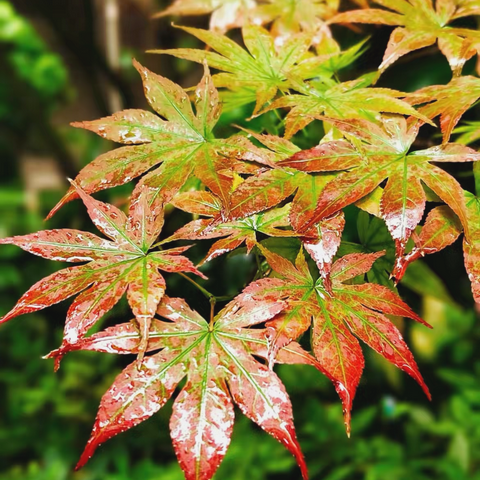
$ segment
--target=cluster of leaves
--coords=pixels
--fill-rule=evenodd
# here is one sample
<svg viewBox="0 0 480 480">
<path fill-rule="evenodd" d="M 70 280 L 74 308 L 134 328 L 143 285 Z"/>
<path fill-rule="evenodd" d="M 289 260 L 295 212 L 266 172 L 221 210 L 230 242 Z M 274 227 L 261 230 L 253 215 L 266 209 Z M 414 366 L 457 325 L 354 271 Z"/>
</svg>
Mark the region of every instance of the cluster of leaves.
<svg viewBox="0 0 480 480">
<path fill-rule="evenodd" d="M 350 433 L 350 410 L 365 362 L 358 339 L 413 377 L 430 396 L 412 355 L 391 317 L 406 317 L 427 325 L 398 295 L 388 276 L 400 282 L 412 261 L 451 245 L 463 231 L 465 258 L 475 300 L 480 300 L 480 261 L 479 199 L 436 163 L 478 161 L 480 153 L 464 144 L 476 136 L 471 126 L 463 143 L 449 140 L 462 115 L 480 98 L 480 79 L 460 75 L 463 64 L 477 52 L 480 44 L 477 31 L 445 25 L 452 20 L 480 13 L 477 0 L 397 0 L 375 0 L 386 9 L 368 8 L 367 2 L 357 2 L 362 9 L 338 13 L 339 1 L 316 0 L 256 2 L 239 0 L 196 2 L 178 0 L 165 14 L 213 13 L 212 30 L 182 28 L 208 45 L 209 50 L 183 49 L 156 51 L 203 64 L 204 74 L 191 100 L 186 90 L 135 62 L 143 81 L 146 98 L 154 111 L 126 110 L 102 119 L 73 124 L 125 146 L 104 154 L 83 168 L 51 215 L 69 201 L 81 197 L 94 224 L 108 239 L 72 229 L 52 230 L 0 240 L 49 259 L 86 264 L 61 270 L 35 284 L 0 322 L 38 310 L 79 294 L 68 311 L 63 343 L 47 356 L 59 362 L 67 352 L 82 350 L 137 355 L 137 359 L 119 375 L 102 399 L 93 432 L 77 467 L 84 465 L 99 444 L 147 419 L 163 406 L 186 377 L 172 409 L 171 436 L 180 465 L 187 479 L 211 479 L 226 453 L 234 421 L 233 404 L 291 451 L 306 479 L 307 471 L 294 428 L 289 397 L 273 369 L 275 363 L 311 365 L 331 379 L 343 403 L 346 430 Z M 211 316 L 206 321 L 182 299 L 167 297 L 163 273 L 204 276 L 184 254 L 188 246 L 163 247 L 168 243 L 183 240 L 215 240 L 202 264 L 245 245 L 258 259 L 256 278 L 215 315 L 216 298 L 189 277 L 211 301 Z M 373 85 L 380 74 L 400 56 L 437 42 L 452 68 L 453 78 L 448 85 L 430 86 L 409 94 Z M 364 42 L 343 52 L 331 35 L 329 23 L 383 23 L 396 26 L 379 71 L 342 83 L 338 73 L 360 55 Z M 392 266 L 382 246 L 368 251 L 341 240 L 345 222 L 344 209 L 351 204 L 384 222 L 396 246 Z M 224 107 L 232 109 L 252 103 L 253 117 L 275 110 L 283 136 L 244 131 L 222 139 L 213 133 Z M 88 336 L 88 330 L 126 294 L 135 319 Z M 97 192 L 138 178 L 127 213 L 90 196 Z M 159 239 L 168 204 L 193 215 L 193 219 L 168 238 Z M 444 142 L 418 150 L 415 142 L 421 127 L 439 117 Z M 300 150 L 295 134 L 315 120 L 323 122 L 324 134 L 312 149 Z M 223 33 L 232 27 L 242 27 L 243 46 Z M 445 203 L 429 210 L 422 227 L 427 201 Z M 285 247 L 296 252 L 292 259 L 284 253 Z M 303 337 L 310 331 L 310 346 Z"/>
</svg>

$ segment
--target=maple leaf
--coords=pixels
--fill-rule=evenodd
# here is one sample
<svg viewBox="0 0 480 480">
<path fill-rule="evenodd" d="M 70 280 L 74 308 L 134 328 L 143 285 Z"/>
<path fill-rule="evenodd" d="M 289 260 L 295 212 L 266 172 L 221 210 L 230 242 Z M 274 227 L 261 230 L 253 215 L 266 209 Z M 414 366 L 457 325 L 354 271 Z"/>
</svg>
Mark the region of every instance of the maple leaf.
<svg viewBox="0 0 480 480">
<path fill-rule="evenodd" d="M 255 91 L 256 104 L 253 115 L 257 114 L 261 107 L 273 99 L 279 91 L 286 92 L 290 86 L 287 76 L 292 75 L 302 78 L 313 78 L 316 74 L 316 67 L 325 61 L 325 57 L 319 56 L 312 60 L 307 54 L 312 42 L 312 34 L 301 34 L 293 35 L 276 48 L 274 39 L 270 33 L 261 26 L 247 25 L 241 31 L 247 51 L 224 35 L 206 30 L 186 27 L 178 27 L 195 36 L 212 48 L 215 52 L 186 48 L 163 50 L 152 50 L 151 53 L 161 53 L 201 63 L 206 60 L 209 66 L 222 71 L 213 77 L 216 86 L 235 90 L 246 88 Z M 309 68 L 302 68 L 302 60 L 307 62 Z M 247 94 L 246 101 L 250 102 L 251 98 Z"/>
<path fill-rule="evenodd" d="M 316 69 L 317 76 L 322 79 L 326 78 L 331 79 L 343 69 L 353 64 L 366 50 L 366 45 L 369 38 L 364 39 L 343 51 L 340 46 L 332 37 L 329 31 L 321 31 L 322 34 L 315 44 L 315 49 L 318 56 L 321 56 L 326 59 Z M 308 60 L 302 63 L 302 68 L 308 68 Z M 319 32 L 315 38 L 319 37 Z"/>
<path fill-rule="evenodd" d="M 356 23 L 379 24 L 397 26 L 392 33 L 379 70 L 384 70 L 402 56 L 415 50 L 433 45 L 438 42 L 438 47 L 447 59 L 454 74 L 459 74 L 465 62 L 480 50 L 480 35 L 478 31 L 463 28 L 449 27 L 448 24 L 457 19 L 469 15 L 480 15 L 478 4 L 469 0 L 437 0 L 435 9 L 432 0 L 373 0 L 378 4 L 390 10 L 372 8 L 360 10 L 354 10 L 341 13 L 329 21 L 333 23 Z"/>
<path fill-rule="evenodd" d="M 277 209 L 273 209 L 261 214 L 251 216 L 240 220 L 229 222 L 222 222 L 222 207 L 220 199 L 209 192 L 201 191 L 179 193 L 171 203 L 177 208 L 196 215 L 208 216 L 213 218 L 194 220 L 182 227 L 161 243 L 165 243 L 177 240 L 189 240 L 208 239 L 224 237 L 213 244 L 204 259 L 200 262 L 199 266 L 223 254 L 233 250 L 245 242 L 248 254 L 256 244 L 258 233 L 274 236 L 296 236 L 292 230 L 281 230 L 280 227 L 291 227 L 288 218 L 290 205 Z"/>
<path fill-rule="evenodd" d="M 273 35 L 277 38 L 284 39 L 293 34 L 303 31 L 315 33 L 320 29 L 324 28 L 323 20 L 330 18 L 338 12 L 339 0 L 298 0 L 294 2 L 290 0 L 268 0 L 268 2 L 255 8 L 254 16 L 255 20 L 264 24 L 273 22 L 271 29 Z"/>
<path fill-rule="evenodd" d="M 251 157 L 257 150 L 242 135 L 226 139 L 215 139 L 212 132 L 221 112 L 218 95 L 206 65 L 204 75 L 195 92 L 195 115 L 188 95 L 181 87 L 167 79 L 155 74 L 134 61 L 134 65 L 142 76 L 145 94 L 150 105 L 163 119 L 147 111 L 139 110 L 128 110 L 94 121 L 74 123 L 76 127 L 88 129 L 110 140 L 132 145 L 117 149 L 102 155 L 81 170 L 74 181 L 88 193 L 127 183 L 157 165 L 162 164 L 143 177 L 133 194 L 134 199 L 145 185 L 149 188 L 151 196 L 160 195 L 167 203 L 182 186 L 192 173 L 202 181 L 214 193 L 226 199 L 233 184 L 232 163 L 234 158 L 241 157 L 242 153 Z M 49 218 L 64 204 L 76 197 L 75 189 L 71 188 L 67 194 L 50 213 Z"/>
<path fill-rule="evenodd" d="M 251 301 L 248 296 L 242 294 L 223 309 L 209 324 L 196 312 L 191 310 L 183 299 L 163 297 L 157 313 L 170 322 L 153 320 L 147 351 L 162 350 L 158 353 L 145 357 L 142 363 L 136 361 L 119 374 L 107 392 L 103 396 L 91 436 L 77 466 L 83 466 L 101 443 L 149 418 L 166 403 L 181 380 L 186 376 L 188 380 L 174 402 L 170 426 L 174 448 L 187 480 L 208 480 L 214 475 L 229 446 L 234 420 L 233 401 L 243 413 L 288 448 L 295 457 L 301 469 L 303 478 L 307 479 L 307 470 L 294 429 L 291 404 L 283 385 L 275 373 L 252 355 L 265 357 L 267 349 L 264 329 L 250 328 L 270 319 L 283 310 L 285 302 Z M 138 332 L 132 324 L 117 325 L 83 340 L 79 344 L 62 348 L 48 355 L 54 357 L 73 350 L 90 350 L 122 354 L 136 353 L 140 339 Z M 319 368 L 318 362 L 294 342 L 279 352 L 278 359 L 280 363 L 305 363 Z"/>
<path fill-rule="evenodd" d="M 340 83 L 333 79 L 325 78 L 308 82 L 303 82 L 290 78 L 294 90 L 298 91 L 302 95 L 296 94 L 287 95 L 277 99 L 265 109 L 261 113 L 280 108 L 291 108 L 285 120 L 285 137 L 289 138 L 320 116 L 324 115 L 334 118 L 370 118 L 377 113 L 384 113 L 405 114 L 420 118 L 430 123 L 428 118 L 418 112 L 406 102 L 398 98 L 406 95 L 405 93 L 386 88 L 369 87 L 375 77 L 369 74 L 354 80 Z"/>
<path fill-rule="evenodd" d="M 360 165 L 340 174 L 327 184 L 320 194 L 315 212 L 311 218 L 302 227 L 306 229 L 320 220 L 329 217 L 343 208 L 370 193 L 388 177 L 387 183 L 381 197 L 380 212 L 396 244 L 397 257 L 403 255 L 406 243 L 415 228 L 421 220 L 424 212 L 426 197 L 422 181 L 443 201 L 451 208 L 460 219 L 468 237 L 469 225 L 462 188 L 454 178 L 430 162 L 457 162 L 476 161 L 480 159 L 480 154 L 468 147 L 459 144 L 449 143 L 419 151 L 409 152 L 410 147 L 417 136 L 420 125 L 417 121 L 408 126 L 406 120 L 401 117 L 383 118 L 380 124 L 364 120 L 328 120 L 356 144 L 359 149 L 361 161 Z M 298 160 L 305 156 L 306 163 L 298 161 L 296 168 L 306 171 L 309 167 L 310 150 L 295 155 Z M 343 157 L 339 157 L 340 164 L 344 162 Z"/>
<path fill-rule="evenodd" d="M 256 8 L 257 2 L 253 0 L 175 0 L 175 2 L 166 9 L 156 14 L 153 18 L 158 18 L 171 15 L 180 16 L 191 16 L 212 14 L 210 19 L 209 26 L 211 30 L 223 33 L 233 28 L 238 28 L 243 26 L 252 15 Z"/>
<path fill-rule="evenodd" d="M 287 140 L 273 135 L 264 135 L 248 132 L 267 148 L 268 155 L 261 171 L 249 177 L 232 192 L 230 199 L 229 215 L 231 219 L 240 219 L 248 217 L 253 214 L 267 210 L 274 207 L 297 191 L 298 196 L 294 197 L 294 203 L 304 203 L 300 200 L 307 195 L 313 185 L 305 185 L 303 189 L 298 188 L 302 182 L 311 182 L 307 175 L 279 167 L 278 163 L 283 159 L 288 158 L 298 152 L 299 148 Z M 296 210 L 300 208 L 295 205 L 290 213 L 291 224 L 295 227 Z"/>
<path fill-rule="evenodd" d="M 440 124 L 443 135 L 444 142 L 448 142 L 452 132 L 464 113 L 480 98 L 480 79 L 472 76 L 461 76 L 463 77 L 454 78 L 446 85 L 436 85 L 425 87 L 410 94 L 406 97 L 406 101 L 414 105 L 421 104 L 427 104 L 419 108 L 419 112 L 432 119 L 440 115 Z"/>
<path fill-rule="evenodd" d="M 16 316 L 41 310 L 81 292 L 68 310 L 64 334 L 64 344 L 74 344 L 107 312 L 115 305 L 126 291 L 128 301 L 139 324 L 143 339 L 142 348 L 146 346 L 151 320 L 166 288 L 165 281 L 159 270 L 170 272 L 191 272 L 205 278 L 186 257 L 180 254 L 190 247 L 173 248 L 169 250 L 148 252 L 163 227 L 163 205 L 159 198 L 150 206 L 147 194 L 141 195 L 131 204 L 128 217 L 120 210 L 114 206 L 95 200 L 74 184 L 77 193 L 83 201 L 94 224 L 110 241 L 90 233 L 69 229 L 43 231 L 29 235 L 12 237 L 0 240 L 0 244 L 14 244 L 29 252 L 47 259 L 70 262 L 89 262 L 84 265 L 61 270 L 39 281 L 25 293 L 11 311 L 0 320 L 1 324 Z"/>
<path fill-rule="evenodd" d="M 261 251 L 271 268 L 280 278 L 263 279 L 246 288 L 244 292 L 251 295 L 256 301 L 266 300 L 275 301 L 283 299 L 288 295 L 291 306 L 278 316 L 267 323 L 270 353 L 273 360 L 277 350 L 297 338 L 312 325 L 311 341 L 314 354 L 327 377 L 331 379 L 343 403 L 345 422 L 349 435 L 352 402 L 364 367 L 364 360 L 360 345 L 355 337 L 359 338 L 389 361 L 412 376 L 419 384 L 430 399 L 430 395 L 412 355 L 397 329 L 384 314 L 408 317 L 429 326 L 417 315 L 393 292 L 386 287 L 372 283 L 351 285 L 344 283 L 369 271 L 372 265 L 384 252 L 346 255 L 335 262 L 331 268 L 332 294 L 328 292 L 321 277 L 314 281 L 301 249 L 294 264 L 282 257 L 260 246 Z"/>
<path fill-rule="evenodd" d="M 436 253 L 450 245 L 457 239 L 462 232 L 462 226 L 457 216 L 446 206 L 441 206 L 433 209 L 428 215 L 424 225 L 419 235 L 413 234 L 413 238 L 415 245 L 411 251 L 406 255 L 396 259 L 395 265 L 391 275 L 395 278 L 397 282 L 402 278 L 408 265 L 412 262 L 428 254 Z"/>
<path fill-rule="evenodd" d="M 318 195 L 334 176 L 332 172 L 341 168 L 337 162 L 340 156 L 343 160 L 343 168 L 348 168 L 356 163 L 359 153 L 347 142 L 343 140 L 327 141 L 314 148 L 321 160 L 313 163 L 310 172 L 320 172 L 312 175 L 292 169 L 287 157 L 294 165 L 299 148 L 285 139 L 270 135 L 261 135 L 250 132 L 257 140 L 265 145 L 271 153 L 266 170 L 248 178 L 232 192 L 229 211 L 230 219 L 244 219 L 252 214 L 270 209 L 292 195 L 293 198 L 289 212 L 289 221 L 295 232 L 312 215 L 316 207 Z M 318 222 L 302 233 L 302 242 L 309 253 L 316 262 L 328 286 L 328 278 L 331 262 L 340 244 L 341 236 L 345 223 L 343 212 L 339 212 Z"/>
<path fill-rule="evenodd" d="M 171 6 L 153 17 L 157 18 L 172 15 L 186 16 L 211 14 L 209 29 L 223 34 L 230 29 L 243 27 L 250 23 L 258 25 L 263 24 L 273 23 L 271 30 L 275 37 L 284 39 L 293 34 L 303 31 L 314 32 L 323 24 L 322 20 L 332 17 L 338 10 L 339 0 L 300 0 L 293 2 L 289 0 L 270 0 L 260 3 L 253 0 L 176 0 Z"/>
</svg>

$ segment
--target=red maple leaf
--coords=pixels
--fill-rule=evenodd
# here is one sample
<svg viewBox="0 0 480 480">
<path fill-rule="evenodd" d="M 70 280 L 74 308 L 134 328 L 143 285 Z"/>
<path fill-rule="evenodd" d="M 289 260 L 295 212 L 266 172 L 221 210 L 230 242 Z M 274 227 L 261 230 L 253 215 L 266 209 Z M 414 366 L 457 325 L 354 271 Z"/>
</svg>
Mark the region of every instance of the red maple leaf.
<svg viewBox="0 0 480 480">
<path fill-rule="evenodd" d="M 288 448 L 295 457 L 302 471 L 303 479 L 307 478 L 306 466 L 295 434 L 290 401 L 282 383 L 273 371 L 254 357 L 267 357 L 267 344 L 264 328 L 250 328 L 272 318 L 285 308 L 285 302 L 253 301 L 250 293 L 240 295 L 208 322 L 188 306 L 183 299 L 163 297 L 157 313 L 169 321 L 153 320 L 147 350 L 159 352 L 144 358 L 143 362 L 135 361 L 119 374 L 102 399 L 90 440 L 76 468 L 83 466 L 102 442 L 144 421 L 158 411 L 168 400 L 181 380 L 186 376 L 188 380 L 174 402 L 170 427 L 174 448 L 187 480 L 210 479 L 218 468 L 229 446 L 234 420 L 234 401 L 243 413 Z M 135 325 L 131 323 L 111 327 L 71 346 L 67 345 L 51 353 L 48 357 L 57 357 L 74 350 L 88 350 L 124 354 L 138 352 L 141 337 Z M 319 368 L 318 362 L 293 341 L 289 346 L 280 350 L 277 357 L 277 362 L 291 364 L 298 363 L 309 364 Z"/>
<path fill-rule="evenodd" d="M 0 244 L 14 244 L 31 253 L 50 259 L 69 262 L 89 262 L 83 265 L 61 270 L 39 281 L 25 293 L 11 311 L 0 320 L 3 323 L 18 315 L 35 312 L 82 292 L 71 305 L 67 314 L 63 344 L 74 344 L 107 312 L 115 305 L 126 291 L 129 303 L 139 323 L 143 339 L 142 348 L 146 347 L 151 320 L 166 288 L 165 281 L 159 270 L 170 272 L 191 272 L 204 277 L 188 259 L 180 254 L 190 247 L 183 247 L 160 251 L 149 251 L 163 227 L 163 205 L 159 196 L 154 204 L 149 205 L 147 193 L 142 193 L 131 203 L 128 217 L 116 207 L 94 199 L 74 184 L 74 188 L 83 201 L 94 224 L 110 241 L 90 233 L 69 229 L 43 231 L 29 235 L 12 237 L 0 240 Z"/>
<path fill-rule="evenodd" d="M 347 432 L 350 433 L 350 412 L 358 383 L 364 367 L 364 358 L 357 338 L 362 340 L 390 362 L 409 374 L 418 382 L 429 398 L 429 393 L 412 355 L 398 330 L 385 315 L 396 315 L 410 318 L 429 326 L 417 315 L 394 293 L 386 287 L 372 283 L 358 284 L 346 283 L 351 279 L 365 274 L 384 252 L 368 254 L 349 254 L 336 261 L 331 268 L 331 295 L 320 277 L 314 280 L 301 250 L 294 265 L 288 260 L 260 246 L 271 268 L 281 278 L 266 278 L 254 283 L 244 290 L 256 300 L 280 301 L 289 298 L 289 307 L 267 324 L 269 343 L 269 357 L 272 362 L 278 350 L 297 338 L 312 325 L 312 349 L 324 373 L 332 380 L 343 404 Z"/>
</svg>

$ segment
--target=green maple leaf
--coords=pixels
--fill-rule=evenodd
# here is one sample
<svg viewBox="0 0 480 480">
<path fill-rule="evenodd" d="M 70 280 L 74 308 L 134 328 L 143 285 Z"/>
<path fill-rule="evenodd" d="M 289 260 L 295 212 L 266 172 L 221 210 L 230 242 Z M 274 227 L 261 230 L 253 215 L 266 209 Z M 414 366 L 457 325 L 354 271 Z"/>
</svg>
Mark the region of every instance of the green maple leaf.
<svg viewBox="0 0 480 480">
<path fill-rule="evenodd" d="M 205 30 L 185 27 L 178 27 L 195 36 L 208 45 L 213 51 L 207 51 L 186 48 L 165 50 L 154 50 L 150 52 L 169 54 L 180 58 L 202 63 L 206 60 L 210 67 L 222 71 L 213 77 L 216 86 L 236 90 L 240 89 L 255 90 L 256 105 L 253 114 L 257 114 L 261 107 L 272 100 L 278 92 L 286 92 L 290 86 L 288 75 L 300 76 L 300 78 L 313 78 L 316 74 L 316 67 L 326 60 L 320 56 L 313 60 L 308 52 L 312 43 L 312 35 L 305 33 L 294 35 L 285 40 L 282 44 L 276 47 L 274 37 L 262 27 L 254 25 L 248 25 L 242 28 L 243 38 L 247 51 L 235 42 L 224 35 Z M 302 68 L 302 61 L 307 61 L 308 69 Z M 245 95 L 250 103 L 251 95 Z"/>
<path fill-rule="evenodd" d="M 291 78 L 292 88 L 302 94 L 293 94 L 284 96 L 276 100 L 261 113 L 284 107 L 291 109 L 285 120 L 285 136 L 289 138 L 321 115 L 325 115 L 334 118 L 371 118 L 379 113 L 392 113 L 409 115 L 420 118 L 430 123 L 428 118 L 415 110 L 406 102 L 397 98 L 407 95 L 402 92 L 386 88 L 369 87 L 375 75 L 368 74 L 355 80 L 341 83 L 329 78 L 303 83 L 298 79 Z"/>
<path fill-rule="evenodd" d="M 166 202 L 173 197 L 192 174 L 202 181 L 213 192 L 226 201 L 233 184 L 233 170 L 235 159 L 246 155 L 250 158 L 258 151 L 245 137 L 235 136 L 228 139 L 216 139 L 212 131 L 220 116 L 221 110 L 217 91 L 206 65 L 204 75 L 195 92 L 195 114 L 187 93 L 181 87 L 134 62 L 135 66 L 142 76 L 145 94 L 149 103 L 159 116 L 143 110 L 126 110 L 99 120 L 75 123 L 76 127 L 88 129 L 107 139 L 129 145 L 104 154 L 83 168 L 75 180 L 78 185 L 89 193 L 126 183 L 160 164 L 141 179 L 133 195 L 134 200 L 142 187 L 149 187 L 151 198 L 159 194 Z M 64 204 L 77 196 L 73 187 L 51 212 L 50 217 Z"/>
<path fill-rule="evenodd" d="M 462 28 L 451 27 L 447 25 L 459 18 L 471 15 L 480 15 L 480 7 L 475 0 L 437 0 L 434 9 L 433 0 L 375 0 L 373 1 L 389 10 L 372 8 L 368 9 L 348 11 L 339 14 L 330 21 L 334 23 L 356 23 L 379 24 L 397 26 L 392 33 L 379 70 L 384 70 L 402 56 L 412 51 L 433 45 L 438 42 L 438 46 L 447 59 L 453 72 L 459 74 L 465 62 L 480 50 L 480 35 L 479 31 Z"/>
</svg>

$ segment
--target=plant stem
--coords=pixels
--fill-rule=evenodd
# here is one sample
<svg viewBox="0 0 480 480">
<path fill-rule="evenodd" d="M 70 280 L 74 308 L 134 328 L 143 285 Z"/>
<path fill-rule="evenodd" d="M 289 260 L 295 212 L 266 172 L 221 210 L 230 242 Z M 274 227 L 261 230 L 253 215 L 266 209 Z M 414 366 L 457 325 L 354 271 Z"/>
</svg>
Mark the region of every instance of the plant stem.
<svg viewBox="0 0 480 480">
<path fill-rule="evenodd" d="M 209 330 L 213 332 L 215 306 L 217 301 L 222 299 L 226 297 L 217 297 L 211 293 L 195 281 L 182 272 L 176 272 L 191 283 L 199 290 L 204 294 L 209 301 L 210 305 L 210 309 Z"/>
<path fill-rule="evenodd" d="M 212 330 L 214 322 L 214 311 L 216 303 L 230 300 L 236 296 L 234 295 L 216 296 L 211 293 L 195 281 L 182 272 L 176 272 L 180 275 L 194 285 L 197 289 L 201 291 L 208 300 L 211 306 L 210 314 L 210 318 L 209 329 Z"/>
<path fill-rule="evenodd" d="M 209 301 L 211 301 L 211 299 L 215 299 L 216 302 L 216 297 L 203 287 L 185 274 L 181 272 L 177 272 L 178 274 L 187 280 L 191 283 L 204 294 Z"/>
</svg>

